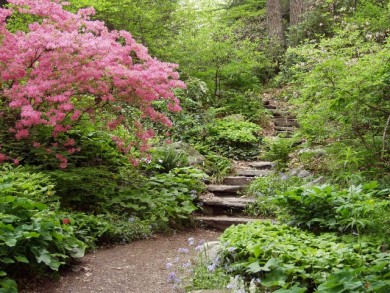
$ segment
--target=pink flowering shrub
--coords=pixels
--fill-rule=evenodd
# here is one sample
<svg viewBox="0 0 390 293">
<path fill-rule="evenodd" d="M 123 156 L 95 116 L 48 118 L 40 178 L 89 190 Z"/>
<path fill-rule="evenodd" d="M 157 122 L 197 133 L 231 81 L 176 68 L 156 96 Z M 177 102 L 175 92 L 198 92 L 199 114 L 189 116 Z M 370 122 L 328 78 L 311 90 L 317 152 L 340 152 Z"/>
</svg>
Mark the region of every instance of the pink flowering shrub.
<svg viewBox="0 0 390 293">
<path fill-rule="evenodd" d="M 185 86 L 176 72 L 177 65 L 162 62 L 151 57 L 144 46 L 135 42 L 130 33 L 123 31 L 109 31 L 102 22 L 89 20 L 94 11 L 92 8 L 82 9 L 76 14 L 64 10 L 62 6 L 68 3 L 57 0 L 8 0 L 12 8 L 0 9 L 0 111 L 1 127 L 6 127 L 14 140 L 25 141 L 32 146 L 50 150 L 53 143 L 59 143 L 65 151 L 55 154 L 62 168 L 67 166 L 67 156 L 76 152 L 75 142 L 66 135 L 83 119 L 97 119 L 98 124 L 113 130 L 122 125 L 133 130 L 134 134 L 132 143 L 117 137 L 113 137 L 119 149 L 127 153 L 132 145 L 142 150 L 146 149 L 148 139 L 153 136 L 153 131 L 142 126 L 142 120 L 149 120 L 170 126 L 171 122 L 165 114 L 153 108 L 153 101 L 164 100 L 170 112 L 180 111 L 179 101 L 171 91 L 175 88 L 181 88 Z M 20 31 L 12 32 L 7 29 L 6 18 L 16 12 L 33 16 L 40 20 L 29 24 L 27 32 Z M 31 136 L 37 129 L 43 129 L 50 136 L 49 143 L 37 140 Z M 0 148 L 0 162 L 14 159 L 5 150 Z M 126 114 L 129 107 L 135 110 L 133 116 Z"/>
</svg>

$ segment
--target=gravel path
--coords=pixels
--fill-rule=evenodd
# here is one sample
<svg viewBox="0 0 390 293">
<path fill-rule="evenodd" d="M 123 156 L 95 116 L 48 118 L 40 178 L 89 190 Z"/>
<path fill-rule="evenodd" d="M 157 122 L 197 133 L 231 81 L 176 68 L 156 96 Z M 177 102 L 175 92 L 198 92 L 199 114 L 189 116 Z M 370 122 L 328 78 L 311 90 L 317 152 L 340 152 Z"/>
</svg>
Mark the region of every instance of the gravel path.
<svg viewBox="0 0 390 293">
<path fill-rule="evenodd" d="M 166 263 L 175 259 L 179 254 L 179 248 L 188 247 L 188 239 L 192 237 L 197 241 L 203 240 L 208 241 L 215 241 L 221 233 L 208 230 L 193 230 L 166 236 L 159 235 L 151 239 L 136 241 L 126 245 L 120 245 L 108 248 L 104 248 L 88 254 L 69 272 L 63 274 L 58 281 L 49 281 L 41 285 L 20 291 L 26 293 L 92 293 L 96 292 L 115 293 L 157 293 L 174 292 L 172 285 L 167 283 L 169 272 L 166 268 Z M 191 254 L 186 254 L 185 258 L 191 259 Z M 184 255 L 180 254 L 182 260 Z"/>
</svg>

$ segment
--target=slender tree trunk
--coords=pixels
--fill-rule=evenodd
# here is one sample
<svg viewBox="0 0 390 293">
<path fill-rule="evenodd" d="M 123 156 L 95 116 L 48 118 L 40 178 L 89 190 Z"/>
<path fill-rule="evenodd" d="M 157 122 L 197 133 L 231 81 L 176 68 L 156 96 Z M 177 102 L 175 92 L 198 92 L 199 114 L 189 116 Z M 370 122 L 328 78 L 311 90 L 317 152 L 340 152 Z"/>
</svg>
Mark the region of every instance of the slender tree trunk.
<svg viewBox="0 0 390 293">
<path fill-rule="evenodd" d="M 290 25 L 292 26 L 296 25 L 301 22 L 304 18 L 304 15 L 307 9 L 307 4 L 305 0 L 290 0 Z"/>
<path fill-rule="evenodd" d="M 268 35 L 271 40 L 271 41 L 275 42 L 280 45 L 284 45 L 285 40 L 283 23 L 282 6 L 280 0 L 267 0 L 266 3 L 267 25 L 267 29 Z"/>
</svg>

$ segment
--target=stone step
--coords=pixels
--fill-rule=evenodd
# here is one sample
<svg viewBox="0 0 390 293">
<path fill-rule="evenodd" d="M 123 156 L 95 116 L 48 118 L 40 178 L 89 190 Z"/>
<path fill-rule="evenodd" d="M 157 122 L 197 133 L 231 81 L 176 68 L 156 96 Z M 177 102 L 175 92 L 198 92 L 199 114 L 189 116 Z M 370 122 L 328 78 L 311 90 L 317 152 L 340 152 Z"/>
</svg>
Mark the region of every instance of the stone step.
<svg viewBox="0 0 390 293">
<path fill-rule="evenodd" d="M 249 162 L 248 165 L 253 168 L 258 169 L 263 169 L 261 170 L 267 169 L 271 169 L 275 164 L 273 162 L 261 161 L 258 161 L 254 162 Z"/>
<path fill-rule="evenodd" d="M 201 197 L 200 199 L 202 206 L 202 211 L 201 209 L 202 214 L 211 216 L 220 215 L 226 215 L 235 216 L 240 215 L 247 206 L 255 201 L 255 199 L 243 198 L 224 196 L 214 196 L 208 197 Z"/>
<path fill-rule="evenodd" d="M 233 208 L 244 208 L 249 204 L 255 202 L 255 199 L 251 198 L 247 198 L 229 197 L 212 196 L 205 198 L 201 198 L 201 202 L 205 205 L 212 206 L 217 206 Z"/>
<path fill-rule="evenodd" d="M 237 176 L 257 177 L 263 177 L 268 175 L 272 171 L 268 170 L 264 170 L 250 169 L 237 169 L 235 173 L 236 173 Z"/>
<path fill-rule="evenodd" d="M 254 180 L 254 177 L 233 176 L 232 176 L 229 176 L 224 178 L 223 183 L 227 185 L 238 185 L 245 186 L 250 184 L 250 182 Z"/>
<path fill-rule="evenodd" d="M 295 116 L 290 113 L 291 112 L 280 110 L 282 109 L 269 109 L 269 110 L 273 115 L 275 117 L 282 117 L 291 119 L 295 119 Z"/>
<path fill-rule="evenodd" d="M 207 187 L 207 191 L 214 193 L 220 194 L 220 192 L 222 197 L 222 194 L 232 194 L 236 193 L 241 190 L 246 186 L 244 185 L 208 185 Z"/>
<path fill-rule="evenodd" d="M 275 125 L 276 126 L 283 127 L 287 127 L 296 126 L 297 128 L 298 124 L 297 121 L 295 119 L 279 118 L 274 118 L 273 121 Z"/>
<path fill-rule="evenodd" d="M 244 224 L 255 221 L 261 221 L 260 219 L 248 218 L 239 217 L 217 216 L 197 216 L 196 215 L 195 220 L 199 222 L 204 226 L 222 231 L 229 227 L 233 225 Z"/>
<path fill-rule="evenodd" d="M 285 127 L 275 126 L 275 130 L 277 131 L 288 132 L 292 132 L 296 130 L 296 127 Z"/>
</svg>

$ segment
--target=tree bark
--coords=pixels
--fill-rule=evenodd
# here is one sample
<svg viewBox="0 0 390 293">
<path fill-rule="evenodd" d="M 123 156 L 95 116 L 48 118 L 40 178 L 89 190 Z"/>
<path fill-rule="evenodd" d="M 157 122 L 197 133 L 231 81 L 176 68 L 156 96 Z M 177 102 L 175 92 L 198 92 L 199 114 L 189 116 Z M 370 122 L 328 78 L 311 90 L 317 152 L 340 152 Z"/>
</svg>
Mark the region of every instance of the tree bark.
<svg viewBox="0 0 390 293">
<path fill-rule="evenodd" d="M 305 12 L 307 11 L 307 6 L 306 8 L 307 3 L 305 3 L 305 0 L 290 0 L 290 25 L 293 26 L 299 24 L 302 20 L 303 22 Z"/>
<path fill-rule="evenodd" d="M 280 45 L 284 45 L 285 39 L 283 23 L 282 6 L 280 0 L 267 0 L 266 3 L 267 25 L 267 29 L 268 35 L 271 40 L 272 41 L 276 42 Z"/>
</svg>

